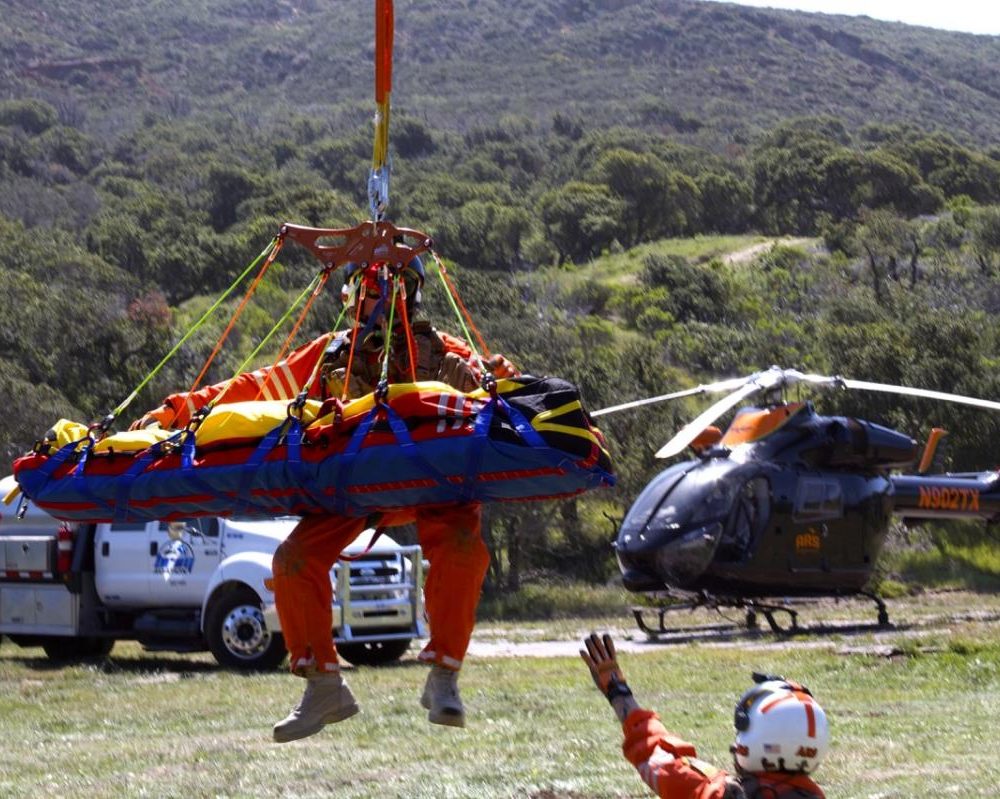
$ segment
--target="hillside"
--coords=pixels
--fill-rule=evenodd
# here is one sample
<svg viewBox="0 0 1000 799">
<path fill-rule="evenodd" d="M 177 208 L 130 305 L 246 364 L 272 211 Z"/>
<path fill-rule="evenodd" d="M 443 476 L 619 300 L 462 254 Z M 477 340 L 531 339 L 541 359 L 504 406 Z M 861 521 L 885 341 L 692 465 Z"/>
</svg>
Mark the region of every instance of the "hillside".
<svg viewBox="0 0 1000 799">
<path fill-rule="evenodd" d="M 431 235 L 491 348 L 509 354 L 528 372 L 558 375 L 579 385 L 588 407 L 597 408 L 776 365 L 986 397 L 1000 397 L 1000 90 L 995 89 L 1000 40 L 839 17 L 755 10 L 707 2 L 631 0 L 397 0 L 397 50 L 390 146 L 393 158 L 392 220 Z M 60 417 L 89 422 L 135 396 L 116 422 L 119 428 L 194 380 L 236 307 L 244 285 L 195 334 L 182 339 L 287 221 L 335 228 L 366 216 L 364 185 L 371 152 L 372 28 L 371 2 L 236 0 L 113 3 L 107 0 L 24 3 L 0 0 L 0 454 L 9 461 L 26 450 Z M 660 465 L 651 455 L 696 410 L 693 402 L 601 419 L 616 455 L 617 489 L 555 507 L 533 503 L 494 511 L 495 584 L 516 584 L 514 562 L 603 581 L 615 570 L 607 544 L 609 527 Z M 296 334 L 290 308 L 318 268 L 302 249 L 288 246 L 206 374 L 205 383 L 227 380 L 259 346 L 254 366 L 270 365 L 289 334 L 298 343 L 329 330 L 341 309 L 336 276 Z M 977 470 L 995 462 L 997 416 L 851 395 L 835 408 L 921 435 L 931 423 L 949 427 L 955 467 Z M 433 272 L 422 311 L 443 329 L 459 332 Z M 150 372 L 176 344 L 176 354 L 154 377 Z"/>
<path fill-rule="evenodd" d="M 467 130 L 513 113 L 546 122 L 558 111 L 599 127 L 616 124 L 669 132 L 716 149 L 744 145 L 750 135 L 790 116 L 832 113 L 854 128 L 870 123 L 911 123 L 925 130 L 949 130 L 957 139 L 982 146 L 1000 139 L 1000 39 L 939 31 L 867 19 L 756 9 L 696 0 L 400 0 L 397 4 L 395 107 L 437 129 Z M 353 127 L 365 117 L 371 91 L 371 4 L 352 0 L 237 0 L 116 3 L 109 0 L 67 0 L 31 3 L 1 0 L 0 79 L 6 97 L 40 97 L 104 135 L 132 128 L 146 111 L 173 117 L 227 109 L 249 125 L 292 108 Z"/>
</svg>

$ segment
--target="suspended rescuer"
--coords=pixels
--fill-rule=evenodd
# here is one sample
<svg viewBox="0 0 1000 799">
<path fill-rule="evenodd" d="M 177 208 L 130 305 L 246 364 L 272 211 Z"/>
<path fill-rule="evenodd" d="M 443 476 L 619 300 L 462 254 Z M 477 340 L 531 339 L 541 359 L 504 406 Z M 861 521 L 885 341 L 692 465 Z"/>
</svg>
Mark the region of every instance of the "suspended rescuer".
<svg viewBox="0 0 1000 799">
<path fill-rule="evenodd" d="M 732 747 L 735 769 L 731 774 L 698 759 L 694 746 L 667 730 L 654 712 L 638 706 L 618 664 L 612 636 L 593 633 L 584 640 L 585 649 L 580 652 L 598 689 L 607 697 L 624 729 L 623 753 L 649 787 L 662 799 L 824 799 L 824 793 L 811 777 L 828 749 L 829 735 L 826 714 L 805 687 L 786 679 L 753 674 L 754 684 L 736 704 L 734 719 L 736 738 Z"/>
<path fill-rule="evenodd" d="M 456 681 L 470 641 L 489 555 L 481 536 L 481 505 L 475 501 L 359 517 L 322 514 L 304 516 L 275 553 L 272 565 L 276 606 L 293 674 L 307 679 L 304 695 L 288 716 L 274 725 L 273 738 L 282 743 L 313 735 L 328 724 L 345 720 L 358 712 L 358 706 L 342 675 L 333 635 L 331 569 L 347 545 L 366 527 L 382 528 L 415 522 L 422 551 L 430 563 L 424 588 L 430 638 L 418 657 L 431 666 L 420 701 L 431 723 L 464 727 L 465 712 Z M 483 366 L 497 378 L 516 376 L 518 371 L 500 354 L 480 362 L 465 341 L 434 329 L 428 321 L 414 319 L 424 280 L 423 264 L 415 257 L 398 272 L 379 262 L 363 267 L 346 265 L 343 298 L 354 323 L 349 330 L 321 337 L 294 351 L 277 365 L 237 376 L 234 380 L 189 393 L 172 395 L 137 424 L 158 423 L 165 427 L 184 427 L 201 406 L 223 395 L 226 402 L 260 399 L 295 399 L 305 386 L 318 399 L 359 397 L 379 388 L 383 375 L 391 382 L 439 380 L 459 390 L 470 391 L 480 384 Z M 319 380 L 311 380 L 320 358 Z"/>
</svg>

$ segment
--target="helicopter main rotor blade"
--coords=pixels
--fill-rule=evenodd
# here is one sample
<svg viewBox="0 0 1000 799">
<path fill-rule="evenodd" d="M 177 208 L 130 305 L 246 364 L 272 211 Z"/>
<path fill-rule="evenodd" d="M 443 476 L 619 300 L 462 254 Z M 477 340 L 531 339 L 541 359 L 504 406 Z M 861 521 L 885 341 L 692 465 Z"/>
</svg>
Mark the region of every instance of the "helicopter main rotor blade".
<svg viewBox="0 0 1000 799">
<path fill-rule="evenodd" d="M 1000 402 L 993 401 L 937 391 L 848 379 L 841 379 L 842 384 L 849 389 L 854 389 L 874 391 L 925 398 L 975 406 L 989 409 L 1000 410 Z"/>
<path fill-rule="evenodd" d="M 751 395 L 760 391 L 765 387 L 753 382 L 746 382 L 743 386 L 711 406 L 682 428 L 671 440 L 655 453 L 655 458 L 668 458 L 680 453 L 707 427 L 719 417 Z"/>
<path fill-rule="evenodd" d="M 709 384 L 700 385 L 696 387 L 654 397 L 629 402 L 601 409 L 590 413 L 593 418 L 619 411 L 656 403 L 707 393 L 715 393 L 733 390 L 745 384 L 748 378 L 743 377 Z"/>
</svg>

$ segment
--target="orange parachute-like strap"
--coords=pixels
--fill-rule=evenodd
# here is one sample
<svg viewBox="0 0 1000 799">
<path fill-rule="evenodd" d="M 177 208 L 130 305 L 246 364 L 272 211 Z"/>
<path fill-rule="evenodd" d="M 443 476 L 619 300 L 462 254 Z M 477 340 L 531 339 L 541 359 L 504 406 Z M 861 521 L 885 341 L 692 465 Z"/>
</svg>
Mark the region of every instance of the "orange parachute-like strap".
<svg viewBox="0 0 1000 799">
<path fill-rule="evenodd" d="M 372 220 L 382 219 L 388 204 L 391 165 L 388 152 L 388 132 L 389 128 L 394 28 L 394 12 L 392 0 L 376 0 L 375 7 L 375 96 L 376 104 L 375 129 L 372 164 L 368 185 L 369 202 Z"/>
<path fill-rule="evenodd" d="M 394 29 L 394 15 L 393 4 L 391 0 L 376 0 L 376 43 L 375 66 L 375 96 L 376 102 L 379 106 L 388 105 L 391 91 Z"/>
<path fill-rule="evenodd" d="M 279 237 L 275 240 L 275 245 L 266 259 L 260 270 L 248 288 L 246 293 L 231 317 L 225 329 L 217 341 L 214 347 L 191 386 L 188 393 L 192 393 L 197 389 L 215 358 L 218 354 L 249 301 L 255 292 L 266 273 L 277 257 L 283 244 L 283 238 Z"/>
<path fill-rule="evenodd" d="M 476 326 L 469 311 L 463 302 L 452 282 L 442 259 L 432 249 L 431 254 L 435 261 L 436 266 L 450 302 L 462 327 L 468 342 L 472 344 L 472 337 L 469 332 L 471 330 L 484 355 L 489 357 L 490 353 L 484 338 Z"/>
</svg>

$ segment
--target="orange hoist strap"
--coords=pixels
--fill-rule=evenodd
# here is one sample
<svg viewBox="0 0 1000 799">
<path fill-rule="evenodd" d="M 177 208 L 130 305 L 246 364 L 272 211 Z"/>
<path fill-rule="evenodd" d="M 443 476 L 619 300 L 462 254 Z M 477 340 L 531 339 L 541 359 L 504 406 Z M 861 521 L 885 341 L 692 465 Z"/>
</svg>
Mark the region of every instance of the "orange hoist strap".
<svg viewBox="0 0 1000 799">
<path fill-rule="evenodd" d="M 211 353 L 206 360 L 201 370 L 190 387 L 188 394 L 192 393 L 197 389 L 214 359 L 218 354 L 240 316 L 268 270 L 275 260 L 283 245 L 284 238 L 279 236 L 273 249 L 266 259 L 258 273 L 250 285 L 245 295 L 234 312 L 227 326 L 216 343 Z"/>
<path fill-rule="evenodd" d="M 348 361 L 343 383 L 341 401 L 346 402 L 349 395 L 349 386 L 352 375 L 353 364 L 355 352 L 358 345 L 358 332 L 360 329 L 360 323 L 361 309 L 364 303 L 365 290 L 364 285 L 364 281 L 360 281 L 358 288 L 358 296 L 355 297 L 355 315 L 351 335 L 351 345 L 348 352 Z"/>
<path fill-rule="evenodd" d="M 411 378 L 412 382 L 417 383 L 416 364 L 416 349 L 412 331 L 410 325 L 406 301 L 406 293 L 405 282 L 398 274 L 395 278 L 399 281 L 400 291 L 400 311 L 405 332 L 408 356 Z"/>
<path fill-rule="evenodd" d="M 302 311 L 285 341 L 275 361 L 261 383 L 257 396 L 257 400 L 263 395 L 265 388 L 269 382 L 274 382 L 278 367 L 291 345 L 317 297 L 321 294 L 330 274 L 329 270 L 322 270 L 318 284 L 305 304 Z"/>
<path fill-rule="evenodd" d="M 346 554 L 342 552 L 339 556 L 339 560 L 351 562 L 359 560 L 367 556 L 383 533 L 385 528 L 381 527 L 377 527 L 369 542 L 361 552 L 351 555 Z"/>
<path fill-rule="evenodd" d="M 443 261 L 432 248 L 431 253 L 438 268 L 438 272 L 444 284 L 449 298 L 458 315 L 458 320 L 462 327 L 472 331 L 484 357 L 489 357 L 491 353 L 483 337 L 473 321 L 470 314 L 450 279 Z"/>
</svg>

